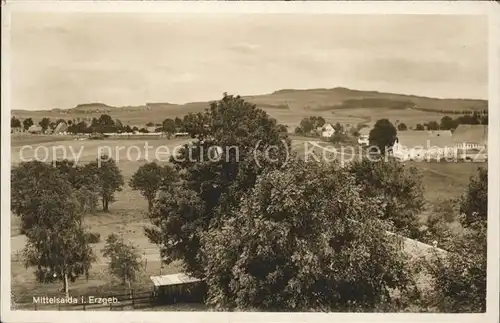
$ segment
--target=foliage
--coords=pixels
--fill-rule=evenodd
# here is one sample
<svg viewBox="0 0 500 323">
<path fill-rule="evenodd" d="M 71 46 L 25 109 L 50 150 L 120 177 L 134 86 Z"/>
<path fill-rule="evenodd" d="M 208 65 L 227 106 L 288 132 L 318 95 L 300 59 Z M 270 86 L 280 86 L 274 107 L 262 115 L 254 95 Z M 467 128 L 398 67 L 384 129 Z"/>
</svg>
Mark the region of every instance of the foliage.
<svg viewBox="0 0 500 323">
<path fill-rule="evenodd" d="M 108 267 L 110 274 L 119 279 L 124 284 L 128 284 L 130 290 L 131 288 L 131 283 L 137 279 L 137 275 L 141 269 L 141 256 L 138 250 L 134 245 L 125 243 L 123 239 L 114 234 L 111 234 L 107 237 L 105 246 L 101 251 L 104 257 L 110 258 L 109 267 Z"/>
<path fill-rule="evenodd" d="M 89 233 L 88 238 L 88 242 L 92 244 L 99 243 L 100 241 L 100 234 L 98 233 Z"/>
<path fill-rule="evenodd" d="M 467 191 L 462 198 L 460 202 L 460 207 L 459 211 L 464 215 L 463 222 L 464 225 L 469 226 L 479 221 L 485 223 L 487 222 L 488 210 L 488 172 L 486 168 L 478 168 L 478 174 L 473 178 L 471 178 Z"/>
<path fill-rule="evenodd" d="M 23 121 L 23 126 L 24 130 L 27 130 L 34 124 L 32 118 L 28 118 L 24 120 Z"/>
<path fill-rule="evenodd" d="M 169 134 L 174 134 L 177 130 L 176 124 L 174 120 L 168 118 L 164 120 L 162 124 L 162 131 Z"/>
<path fill-rule="evenodd" d="M 210 229 L 203 237 L 205 276 L 208 287 L 208 304 L 220 310 L 299 311 L 369 311 L 382 307 L 391 307 L 393 300 L 390 291 L 394 289 L 404 290 L 411 282 L 400 239 L 393 235 L 387 235 L 384 227 L 378 220 L 378 201 L 361 197 L 352 177 L 347 171 L 330 166 L 294 161 L 284 169 L 271 171 L 261 175 L 246 199 L 225 218 L 222 226 Z"/>
<path fill-rule="evenodd" d="M 302 119 L 299 126 L 301 134 L 310 134 L 318 128 L 324 126 L 326 121 L 323 117 L 317 116 L 310 116 L 312 117 L 307 117 Z M 299 130 L 296 130 L 296 134 L 297 132 Z"/>
<path fill-rule="evenodd" d="M 34 161 L 21 164 L 12 170 L 13 196 L 12 210 L 21 218 L 21 228 L 27 239 L 27 243 L 24 250 L 24 258 L 26 267 L 36 267 L 35 273 L 37 281 L 44 282 L 62 280 L 65 293 L 68 297 L 69 289 L 69 282 L 83 275 L 87 275 L 92 263 L 95 259 L 90 243 L 90 234 L 82 225 L 83 208 L 75 196 L 74 190 L 66 176 L 48 164 Z"/>
<path fill-rule="evenodd" d="M 43 129 L 42 130 L 44 133 L 49 127 L 50 123 L 50 119 L 45 117 L 46 118 L 41 118 L 43 119 L 39 122 L 39 126 Z"/>
<path fill-rule="evenodd" d="M 167 264 L 179 259 L 183 260 L 184 270 L 196 276 L 202 276 L 203 272 L 199 264 L 200 233 L 208 228 L 209 219 L 204 219 L 205 211 L 205 203 L 195 191 L 182 187 L 175 187 L 169 186 L 162 189 L 158 196 L 153 208 L 149 214 L 152 225 L 145 228 L 146 235 L 150 241 L 160 246 L 161 256 Z"/>
<path fill-rule="evenodd" d="M 395 142 L 397 133 L 396 129 L 392 123 L 387 119 L 379 119 L 375 124 L 373 128 L 369 134 L 369 142 L 370 146 L 375 146 L 379 149 L 382 154 L 385 154 L 391 149 Z"/>
<path fill-rule="evenodd" d="M 143 196 L 148 200 L 148 210 L 151 211 L 153 207 L 153 201 L 160 187 L 164 186 L 171 185 L 177 181 L 178 175 L 172 167 L 168 165 L 161 166 L 154 162 L 150 162 L 140 166 L 138 170 L 133 174 L 129 182 L 130 187 L 135 190 L 139 190 Z"/>
<path fill-rule="evenodd" d="M 431 121 L 426 124 L 426 126 L 427 130 L 431 130 L 431 131 L 435 130 L 439 130 L 439 124 L 435 121 Z"/>
<path fill-rule="evenodd" d="M 415 130 L 420 131 L 426 130 L 425 129 L 425 127 L 421 124 L 417 124 Z"/>
<path fill-rule="evenodd" d="M 15 117 L 13 116 L 11 119 L 11 128 L 16 128 L 21 127 L 21 121 Z"/>
<path fill-rule="evenodd" d="M 448 116 L 445 116 L 441 118 L 441 119 L 439 128 L 442 130 L 453 130 L 458 126 L 456 123 L 452 118 Z"/>
<path fill-rule="evenodd" d="M 426 229 L 421 240 L 426 243 L 432 245 L 436 241 L 439 247 L 446 250 L 450 249 L 457 235 L 451 230 L 451 225 L 457 218 L 456 211 L 457 211 L 455 206 L 457 201 L 453 199 L 439 201 L 432 209 L 432 213 L 428 217 L 426 223 Z"/>
<path fill-rule="evenodd" d="M 349 171 L 354 175 L 356 182 L 361 188 L 361 195 L 368 198 L 378 197 L 385 202 L 381 205 L 381 219 L 390 223 L 397 232 L 411 238 L 415 238 L 419 236 L 418 223 L 417 217 L 424 207 L 423 187 L 421 181 L 421 175 L 416 168 L 407 166 L 399 162 L 393 160 L 387 161 L 382 160 L 376 161 L 370 161 L 368 158 L 361 161 L 355 161 L 350 164 Z"/>
<path fill-rule="evenodd" d="M 114 202 L 114 193 L 121 191 L 124 184 L 124 179 L 120 169 L 118 167 L 113 159 L 106 155 L 102 155 L 95 161 L 91 162 L 84 167 L 85 173 L 95 179 L 95 186 L 100 195 L 102 200 L 103 210 L 105 212 L 109 210 L 109 203 Z"/>
<path fill-rule="evenodd" d="M 184 196 L 188 196 L 183 203 L 159 198 L 154 209 L 152 222 L 166 239 L 161 239 L 158 234 L 149 237 L 152 241 L 161 245 L 163 249 L 162 256 L 166 262 L 181 259 L 186 265 L 186 271 L 194 275 L 202 276 L 203 270 L 200 261 L 200 233 L 210 226 L 217 227 L 232 208 L 237 206 L 254 184 L 257 177 L 263 170 L 281 167 L 288 157 L 290 149 L 290 141 L 274 119 L 270 118 L 264 111 L 236 96 L 226 95 L 220 100 L 212 103 L 204 113 L 186 115 L 183 121 L 184 126 L 194 140 L 180 149 L 177 156 L 171 160 L 180 174 L 184 187 L 167 194 L 181 194 L 180 199 Z M 168 238 L 188 234 L 189 248 L 170 247 Z M 189 216 L 178 217 L 176 225 L 163 225 L 158 219 L 171 217 L 180 212 L 188 212 Z M 189 229 L 189 234 L 182 232 L 176 232 L 177 228 Z M 214 150 L 218 154 L 214 159 Z M 176 238 L 173 242 L 181 240 Z"/>
<path fill-rule="evenodd" d="M 487 206 L 487 196 L 485 192 L 487 185 L 487 170 L 480 168 L 475 178 L 471 178 L 466 194 L 461 198 L 460 207 L 461 211 L 468 212 L 460 219 L 465 230 L 464 234 L 454 239 L 446 256 L 435 254 L 431 261 L 426 262 L 427 268 L 434 278 L 433 292 L 426 296 L 433 305 L 442 311 L 455 312 L 484 312 L 486 308 L 487 238 L 487 218 L 486 214 Z M 470 214 L 478 214 L 471 218 Z"/>
<path fill-rule="evenodd" d="M 406 131 L 408 129 L 406 124 L 404 123 L 399 123 L 397 126 L 397 130 L 400 131 Z"/>
</svg>

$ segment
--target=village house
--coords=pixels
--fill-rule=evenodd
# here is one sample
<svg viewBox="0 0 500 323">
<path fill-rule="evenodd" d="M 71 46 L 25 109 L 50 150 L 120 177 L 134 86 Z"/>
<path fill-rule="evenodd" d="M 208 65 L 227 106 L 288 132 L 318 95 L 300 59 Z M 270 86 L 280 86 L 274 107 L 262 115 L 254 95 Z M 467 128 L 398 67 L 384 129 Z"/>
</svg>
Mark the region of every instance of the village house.
<svg viewBox="0 0 500 323">
<path fill-rule="evenodd" d="M 324 138 L 328 138 L 332 137 L 335 133 L 335 130 L 331 124 L 327 123 L 321 127 L 317 127 L 319 128 L 317 129 L 320 134 L 320 136 Z"/>
<path fill-rule="evenodd" d="M 450 158 L 457 155 L 457 148 L 453 140 L 453 136 L 445 132 L 433 132 L 411 131 L 402 131 L 397 134 L 397 138 L 392 149 L 392 155 L 402 161 L 413 160 L 437 160 L 441 158 Z"/>
<path fill-rule="evenodd" d="M 42 132 L 42 128 L 40 126 L 36 125 L 33 125 L 28 128 L 28 132 L 32 134 L 41 134 Z"/>
<path fill-rule="evenodd" d="M 358 143 L 360 145 L 369 145 L 369 134 L 371 130 L 371 128 L 367 127 L 363 127 L 365 128 L 361 128 L 358 132 L 359 132 Z"/>
</svg>

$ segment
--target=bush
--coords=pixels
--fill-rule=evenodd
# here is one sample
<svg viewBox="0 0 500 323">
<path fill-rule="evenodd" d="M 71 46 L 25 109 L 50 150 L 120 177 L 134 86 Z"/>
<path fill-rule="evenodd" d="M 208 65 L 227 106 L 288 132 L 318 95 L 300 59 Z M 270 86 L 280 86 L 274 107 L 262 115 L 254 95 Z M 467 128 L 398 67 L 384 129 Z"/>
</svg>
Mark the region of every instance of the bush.
<svg viewBox="0 0 500 323">
<path fill-rule="evenodd" d="M 88 239 L 89 243 L 99 243 L 100 241 L 100 235 L 101 234 L 92 232 L 88 234 Z"/>
</svg>

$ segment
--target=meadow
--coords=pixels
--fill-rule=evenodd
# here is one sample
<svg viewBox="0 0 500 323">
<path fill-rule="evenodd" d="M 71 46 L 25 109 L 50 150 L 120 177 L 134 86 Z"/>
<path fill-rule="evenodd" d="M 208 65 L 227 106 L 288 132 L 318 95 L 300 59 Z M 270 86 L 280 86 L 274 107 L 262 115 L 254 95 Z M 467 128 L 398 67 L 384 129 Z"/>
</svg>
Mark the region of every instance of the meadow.
<svg viewBox="0 0 500 323">
<path fill-rule="evenodd" d="M 280 123 L 287 126 L 291 134 L 303 118 L 321 115 L 328 123 L 348 125 L 365 124 L 372 126 L 377 119 L 386 118 L 393 123 L 404 123 L 409 127 L 432 121 L 439 121 L 449 111 L 464 109 L 487 109 L 487 102 L 470 100 L 446 100 L 335 88 L 336 89 L 282 90 L 270 94 L 243 97 L 264 110 Z M 111 204 L 109 212 L 85 215 L 84 222 L 92 231 L 100 234 L 101 241 L 93 245 L 98 259 L 93 265 L 88 279 L 82 278 L 70 284 L 71 295 L 105 295 L 123 292 L 123 287 L 111 278 L 107 271 L 107 264 L 100 251 L 104 246 L 104 241 L 109 234 L 117 233 L 141 249 L 144 266 L 140 278 L 134 287 L 142 290 L 152 288 L 148 276 L 181 272 L 180 264 L 161 265 L 158 247 L 148 241 L 144 233 L 144 227 L 147 223 L 147 202 L 138 192 L 125 185 L 122 191 L 116 194 L 116 202 Z M 81 164 L 96 160 L 100 153 L 105 153 L 115 159 L 127 182 L 140 165 L 150 161 L 166 162 L 176 147 L 187 143 L 190 139 L 141 138 L 93 140 L 77 140 L 72 136 L 24 135 L 11 134 L 11 157 L 12 165 L 35 158 L 46 161 L 64 158 L 72 159 Z M 104 113 L 129 125 L 144 125 L 149 122 L 160 123 L 166 118 L 181 117 L 190 112 L 201 112 L 209 106 L 208 102 L 195 102 L 182 105 L 166 103 L 148 103 L 143 106 L 131 107 L 113 107 L 102 104 L 85 104 L 66 110 L 27 111 L 23 110 L 11 111 L 19 119 L 32 118 L 36 123 L 44 117 L 56 120 L 61 118 L 66 120 L 98 117 Z M 421 170 L 425 198 L 428 203 L 427 212 L 431 212 L 433 206 L 446 199 L 457 198 L 463 193 L 471 177 L 482 164 L 472 163 L 414 163 L 407 163 Z M 33 296 L 53 296 L 61 294 L 62 283 L 46 284 L 36 284 L 32 269 L 24 267 L 20 255 L 25 243 L 25 237 L 19 234 L 19 219 L 11 214 L 11 286 L 17 302 L 31 303 Z M 345 101 L 359 98 L 379 98 L 409 101 L 428 111 L 416 109 L 398 109 L 383 107 L 353 107 L 348 109 L 334 108 Z M 312 150 L 318 156 L 324 156 L 324 147 L 331 145 L 313 138 L 292 136 L 292 150 L 301 155 Z M 352 158 L 357 154 L 345 153 L 343 157 Z M 311 147 L 310 140 L 315 142 Z M 427 217 L 423 214 L 422 221 Z"/>
<path fill-rule="evenodd" d="M 147 206 L 146 200 L 136 190 L 135 192 L 126 184 L 122 191 L 116 194 L 116 201 L 110 207 L 110 211 L 106 213 L 99 212 L 85 216 L 85 224 L 94 232 L 101 234 L 101 241 L 93 245 L 99 260 L 93 265 L 88 279 L 81 278 L 70 285 L 71 294 L 76 296 L 86 294 L 98 295 L 123 292 L 123 288 L 107 274 L 107 264 L 100 251 L 104 246 L 104 241 L 109 234 L 116 233 L 135 245 L 142 251 L 144 266 L 141 276 L 135 287 L 143 290 L 151 286 L 149 276 L 162 274 L 175 273 L 181 271 L 179 262 L 162 267 L 158 247 L 148 241 L 144 233 L 144 227 L 148 222 L 146 214 Z M 126 182 L 142 163 L 148 162 L 144 155 L 149 152 L 149 161 L 154 160 L 156 150 L 161 146 L 163 153 L 167 150 L 173 151 L 175 147 L 186 143 L 189 139 L 112 140 L 67 140 L 69 138 L 45 137 L 45 142 L 38 142 L 30 137 L 25 137 L 25 146 L 20 139 L 11 147 L 12 165 L 34 157 L 43 158 L 39 155 L 46 151 L 50 152 L 46 161 L 56 158 L 71 158 L 71 152 L 77 153 L 79 163 L 86 163 L 97 158 L 99 150 L 108 149 L 122 171 Z M 420 169 L 425 190 L 425 197 L 430 207 L 443 199 L 456 198 L 463 193 L 470 178 L 480 165 L 475 163 L 439 163 L 413 162 L 408 164 Z M 11 219 L 11 265 L 12 289 L 18 302 L 30 302 L 33 296 L 60 295 L 61 284 L 36 284 L 32 269 L 23 267 L 20 255 L 25 243 L 25 237 L 19 234 L 19 219 L 12 214 Z M 311 138 L 292 136 L 292 149 L 300 154 Z M 326 144 L 322 143 L 313 149 L 319 155 Z M 161 161 L 166 161 L 169 155 L 165 153 L 161 156 Z M 22 147 L 32 147 L 24 150 L 24 155 L 21 156 Z M 65 157 L 63 151 L 68 152 Z"/>
</svg>

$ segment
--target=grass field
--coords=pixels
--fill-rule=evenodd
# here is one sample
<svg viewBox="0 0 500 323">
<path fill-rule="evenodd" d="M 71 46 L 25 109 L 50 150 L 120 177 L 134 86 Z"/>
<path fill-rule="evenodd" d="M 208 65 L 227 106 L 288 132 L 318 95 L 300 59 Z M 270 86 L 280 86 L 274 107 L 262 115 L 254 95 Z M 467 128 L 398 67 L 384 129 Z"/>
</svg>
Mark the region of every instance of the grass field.
<svg viewBox="0 0 500 323">
<path fill-rule="evenodd" d="M 145 266 L 141 278 L 137 283 L 137 288 L 143 289 L 151 286 L 148 276 L 182 271 L 178 262 L 161 269 L 159 251 L 156 245 L 150 243 L 144 234 L 144 226 L 147 222 L 146 216 L 147 204 L 145 199 L 138 193 L 126 185 L 122 191 L 116 194 L 116 202 L 110 205 L 110 212 L 85 216 L 85 223 L 92 231 L 100 233 L 101 241 L 93 246 L 99 259 L 93 266 L 88 280 L 82 277 L 70 286 L 70 293 L 75 296 L 91 293 L 98 296 L 122 290 L 109 276 L 105 259 L 102 258 L 100 251 L 104 246 L 104 241 L 110 233 L 120 234 L 137 246 L 142 251 Z M 48 152 L 48 159 L 67 157 L 71 159 L 72 152 L 78 154 L 78 162 L 85 163 L 96 159 L 99 150 L 108 149 L 122 171 L 126 182 L 142 163 L 146 162 L 145 153 L 148 152 L 150 160 L 155 158 L 154 152 L 163 145 L 163 154 L 159 154 L 163 160 L 167 160 L 166 150 L 172 152 L 175 147 L 186 143 L 189 139 L 111 140 L 78 141 L 57 137 L 41 137 L 36 139 L 28 136 L 17 140 L 11 149 L 13 165 L 35 156 L 34 150 L 38 147 L 38 152 Z M 474 163 L 409 163 L 422 171 L 426 200 L 431 204 L 445 198 L 457 197 L 464 192 L 470 176 L 474 175 L 479 165 Z M 12 289 L 16 296 L 18 302 L 31 302 L 32 297 L 37 295 L 50 296 L 60 295 L 61 283 L 41 285 L 35 282 L 32 269 L 24 268 L 19 255 L 25 244 L 25 237 L 19 234 L 19 221 L 15 216 L 11 216 L 12 281 Z M 300 152 L 311 138 L 293 136 L 292 149 Z M 22 145 L 32 145 L 31 149 L 24 149 L 25 155 L 21 156 Z M 321 148 L 316 147 L 315 151 L 321 155 Z M 151 148 L 144 148 L 146 143 Z M 324 146 L 325 142 L 318 145 Z M 62 152 L 67 151 L 67 156 Z"/>
</svg>

